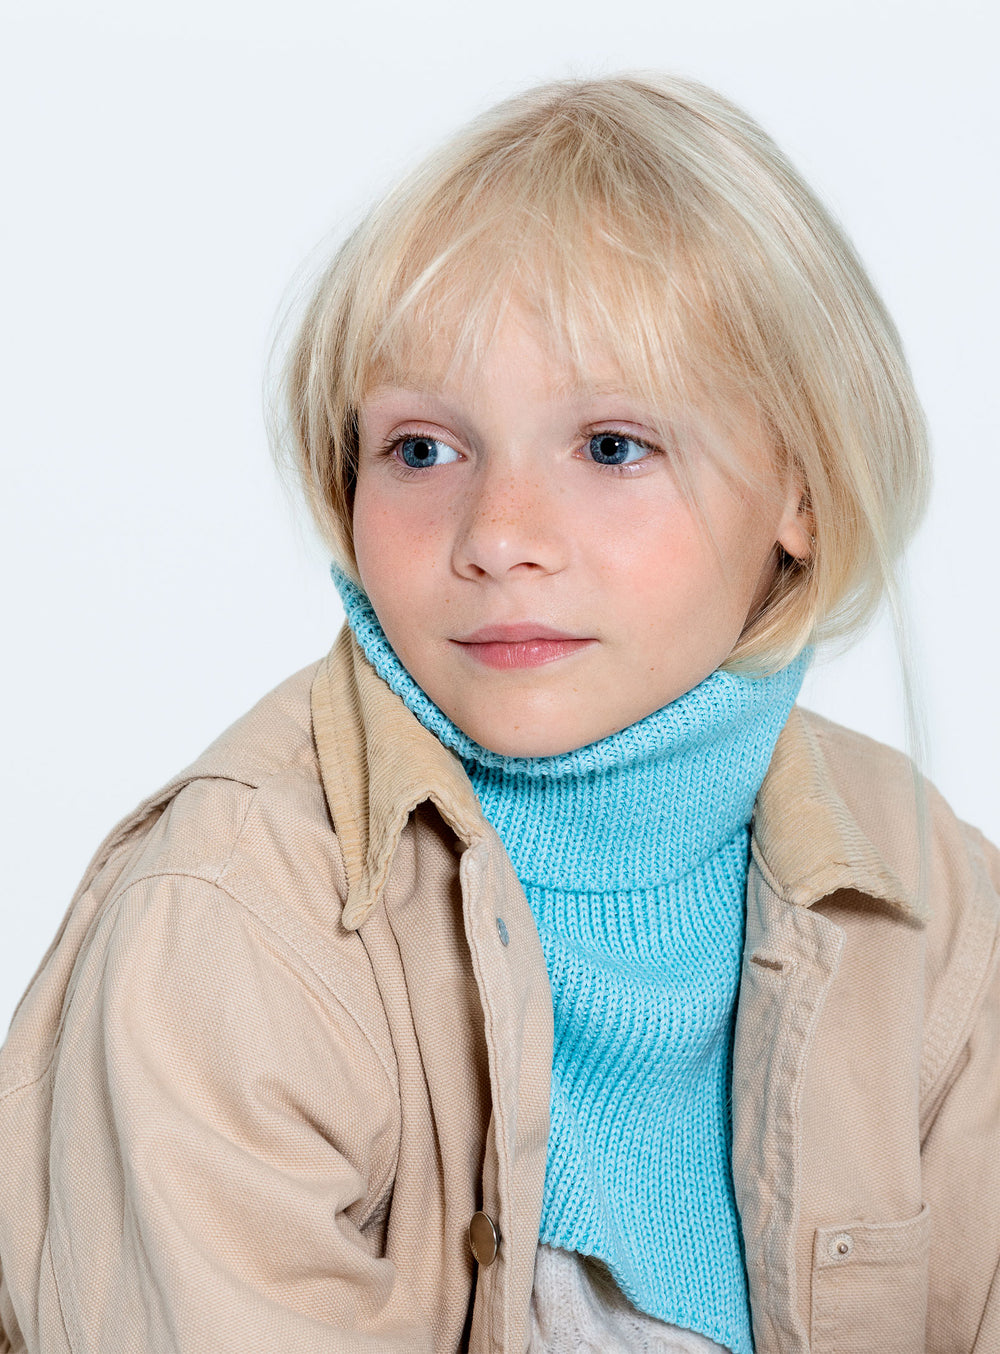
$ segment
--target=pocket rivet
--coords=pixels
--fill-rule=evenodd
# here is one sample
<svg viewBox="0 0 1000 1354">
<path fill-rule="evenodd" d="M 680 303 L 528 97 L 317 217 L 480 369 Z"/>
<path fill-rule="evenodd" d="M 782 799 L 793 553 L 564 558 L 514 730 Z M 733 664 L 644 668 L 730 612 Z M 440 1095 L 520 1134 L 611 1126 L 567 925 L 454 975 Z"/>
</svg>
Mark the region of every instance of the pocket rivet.
<svg viewBox="0 0 1000 1354">
<path fill-rule="evenodd" d="M 840 1233 L 829 1242 L 829 1255 L 835 1260 L 842 1261 L 847 1259 L 853 1251 L 854 1245 L 853 1237 L 847 1233 Z"/>
</svg>

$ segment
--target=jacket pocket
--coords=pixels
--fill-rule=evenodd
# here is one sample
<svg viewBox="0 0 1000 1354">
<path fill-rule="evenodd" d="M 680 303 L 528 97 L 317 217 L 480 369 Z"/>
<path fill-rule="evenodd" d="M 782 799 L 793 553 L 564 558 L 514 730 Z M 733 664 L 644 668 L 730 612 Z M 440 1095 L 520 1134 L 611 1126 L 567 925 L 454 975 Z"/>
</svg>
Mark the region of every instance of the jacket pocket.
<svg viewBox="0 0 1000 1354">
<path fill-rule="evenodd" d="M 849 1222 L 842 1226 L 817 1229 L 813 1242 L 810 1354 L 924 1354 L 927 1299 L 927 1262 L 930 1234 L 930 1213 L 926 1203 L 916 1217 L 902 1222 L 884 1223 Z"/>
</svg>

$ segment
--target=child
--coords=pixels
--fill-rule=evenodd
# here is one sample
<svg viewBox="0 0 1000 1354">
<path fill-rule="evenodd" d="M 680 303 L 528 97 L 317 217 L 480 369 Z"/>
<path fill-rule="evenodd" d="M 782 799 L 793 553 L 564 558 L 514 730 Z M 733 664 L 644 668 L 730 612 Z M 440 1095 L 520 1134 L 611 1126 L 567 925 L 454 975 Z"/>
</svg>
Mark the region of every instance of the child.
<svg viewBox="0 0 1000 1354">
<path fill-rule="evenodd" d="M 288 364 L 289 429 L 313 510 L 331 542 L 348 622 L 327 658 L 283 684 L 106 839 L 14 1021 L 0 1067 L 0 1319 L 8 1351 L 238 1351 L 680 1351 L 995 1354 L 1000 1348 L 1000 858 L 888 749 L 794 706 L 812 644 L 858 631 L 876 607 L 922 508 L 926 475 L 922 421 L 895 331 L 844 237 L 759 127 L 715 93 L 677 79 L 624 77 L 550 85 L 507 102 L 463 132 L 376 209 L 342 248 L 315 295 Z"/>
</svg>

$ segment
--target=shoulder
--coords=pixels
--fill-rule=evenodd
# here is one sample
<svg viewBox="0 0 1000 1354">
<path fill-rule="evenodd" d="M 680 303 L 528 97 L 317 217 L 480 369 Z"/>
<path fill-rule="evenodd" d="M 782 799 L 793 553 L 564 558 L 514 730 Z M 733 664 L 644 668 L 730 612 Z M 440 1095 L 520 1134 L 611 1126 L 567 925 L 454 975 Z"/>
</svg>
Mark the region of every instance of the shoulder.
<svg viewBox="0 0 1000 1354">
<path fill-rule="evenodd" d="M 253 905 L 264 893 L 292 898 L 295 884 L 314 872 L 322 875 L 335 894 L 342 871 L 336 837 L 325 801 L 312 728 L 309 692 L 319 664 L 313 664 L 288 678 L 225 730 L 195 761 L 152 794 L 114 828 L 99 849 L 84 878 L 83 889 L 94 887 L 112 864 L 115 878 L 109 892 L 116 895 L 146 879 L 169 875 L 200 880 Z"/>
<path fill-rule="evenodd" d="M 277 687 L 223 733 L 203 754 L 116 828 L 129 857 L 114 888 L 117 893 L 145 879 L 169 875 L 201 879 L 263 919 L 277 922 L 284 912 L 297 912 L 302 922 L 324 927 L 336 918 L 346 887 L 341 853 L 326 800 L 312 728 L 310 690 L 318 665 L 311 665 Z M 317 908 L 316 893 L 323 894 L 323 907 Z"/>
<path fill-rule="evenodd" d="M 922 1079 L 924 1094 L 945 1083 L 977 1021 L 1000 1021 L 996 978 L 1000 964 L 1000 852 L 979 830 L 959 818 L 933 784 L 919 774 L 910 758 L 897 750 L 813 713 L 796 707 L 788 730 L 792 753 L 779 773 L 800 772 L 809 803 L 803 812 L 809 822 L 822 824 L 826 848 L 836 853 L 840 886 L 850 889 L 855 879 L 857 890 L 898 905 L 899 921 L 922 930 L 924 1013 Z"/>
<path fill-rule="evenodd" d="M 253 973 L 268 984 L 270 1003 L 281 988 L 297 1003 L 303 994 L 317 1008 L 347 1013 L 366 1041 L 385 1044 L 380 1002 L 362 942 L 339 923 L 346 885 L 342 855 L 326 802 L 312 730 L 310 691 L 318 665 L 311 665 L 277 687 L 221 735 L 193 764 L 151 795 L 115 827 L 98 849 L 43 963 L 18 1008 L 0 1066 L 0 1089 L 25 1084 L 45 1066 L 62 1038 L 70 1005 L 116 1002 L 109 977 L 158 972 L 189 995 L 227 987 L 252 1001 Z"/>
</svg>

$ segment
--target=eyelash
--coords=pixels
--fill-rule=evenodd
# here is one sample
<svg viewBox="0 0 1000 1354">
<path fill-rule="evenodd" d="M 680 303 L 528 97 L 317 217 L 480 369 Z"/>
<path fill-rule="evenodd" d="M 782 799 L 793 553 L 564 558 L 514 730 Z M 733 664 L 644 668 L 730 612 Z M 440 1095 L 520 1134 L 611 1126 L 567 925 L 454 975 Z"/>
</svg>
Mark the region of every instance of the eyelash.
<svg viewBox="0 0 1000 1354">
<path fill-rule="evenodd" d="M 626 477 L 634 473 L 652 457 L 663 454 L 662 448 L 644 439 L 635 436 L 618 427 L 610 426 L 601 426 L 589 433 L 584 440 L 587 444 L 594 438 L 608 436 L 624 438 L 651 454 L 641 461 L 616 465 L 608 465 L 593 461 L 589 462 L 597 469 Z M 391 437 L 381 444 L 378 450 L 379 457 L 394 457 L 396 472 L 404 479 L 423 478 L 427 471 L 408 466 L 394 454 L 398 448 L 409 439 L 425 437 L 431 440 L 442 440 L 425 431 L 417 429 L 409 429 Z"/>
</svg>

